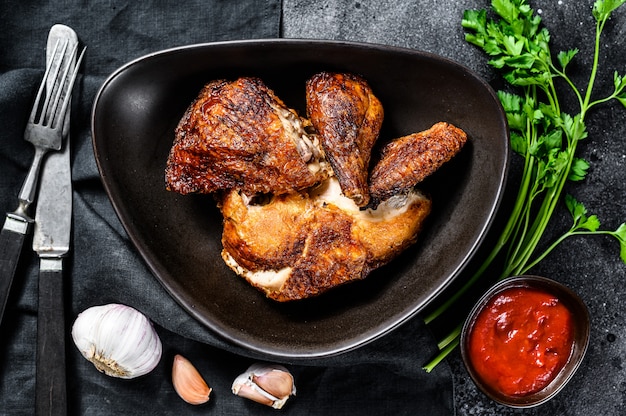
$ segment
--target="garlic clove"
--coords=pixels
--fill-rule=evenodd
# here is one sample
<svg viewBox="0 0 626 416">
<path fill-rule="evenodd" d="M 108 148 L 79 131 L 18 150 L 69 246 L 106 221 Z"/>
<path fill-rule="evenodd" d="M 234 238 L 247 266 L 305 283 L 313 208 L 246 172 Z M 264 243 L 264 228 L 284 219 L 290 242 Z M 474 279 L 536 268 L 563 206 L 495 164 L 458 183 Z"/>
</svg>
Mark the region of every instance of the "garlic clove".
<svg viewBox="0 0 626 416">
<path fill-rule="evenodd" d="M 77 316 L 72 328 L 72 338 L 76 346 L 84 357 L 94 364 L 98 370 L 110 376 L 129 379 L 145 375 L 154 369 L 160 360 L 162 352 L 162 344 L 150 320 L 140 312 L 129 306 L 117 304 L 109 304 L 88 308 Z"/>
<path fill-rule="evenodd" d="M 193 405 L 199 405 L 207 402 L 212 390 L 207 384 L 200 374 L 190 361 L 182 356 L 177 354 L 174 358 L 172 370 L 172 380 L 174 388 L 178 395 L 186 402 Z"/>
<path fill-rule="evenodd" d="M 236 395 L 253 400 L 259 403 L 278 409 L 282 408 L 290 396 L 296 394 L 296 389 L 293 376 L 285 367 L 276 364 L 256 363 L 249 367 L 247 371 L 238 376 L 233 383 L 232 388 L 232 392 Z"/>
<path fill-rule="evenodd" d="M 292 394 L 294 383 L 292 375 L 286 371 L 275 369 L 271 369 L 271 370 L 257 375 L 253 375 L 252 380 L 256 385 L 260 386 L 263 390 L 276 397 L 284 397 Z"/>
<path fill-rule="evenodd" d="M 246 375 L 242 378 L 237 378 L 233 384 L 232 391 L 237 396 L 249 399 L 267 406 L 273 406 L 275 402 L 279 399 L 269 394 L 255 384 Z"/>
</svg>

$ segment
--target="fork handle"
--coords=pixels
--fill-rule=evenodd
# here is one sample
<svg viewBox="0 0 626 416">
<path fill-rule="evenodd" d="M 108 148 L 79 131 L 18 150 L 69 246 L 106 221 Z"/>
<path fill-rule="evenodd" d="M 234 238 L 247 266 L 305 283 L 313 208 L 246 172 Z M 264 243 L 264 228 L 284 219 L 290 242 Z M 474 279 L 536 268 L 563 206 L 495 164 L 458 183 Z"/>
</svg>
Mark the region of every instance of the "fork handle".
<svg viewBox="0 0 626 416">
<path fill-rule="evenodd" d="M 62 258 L 41 259 L 40 266 L 38 295 L 37 342 L 36 367 L 36 416 L 58 416 L 67 415 L 66 373 L 65 359 L 66 355 L 65 346 L 65 329 Z"/>
<path fill-rule="evenodd" d="M 8 298 L 13 279 L 26 234 L 28 230 L 29 222 L 12 214 L 8 214 L 0 234 L 0 322 L 1 322 Z"/>
</svg>

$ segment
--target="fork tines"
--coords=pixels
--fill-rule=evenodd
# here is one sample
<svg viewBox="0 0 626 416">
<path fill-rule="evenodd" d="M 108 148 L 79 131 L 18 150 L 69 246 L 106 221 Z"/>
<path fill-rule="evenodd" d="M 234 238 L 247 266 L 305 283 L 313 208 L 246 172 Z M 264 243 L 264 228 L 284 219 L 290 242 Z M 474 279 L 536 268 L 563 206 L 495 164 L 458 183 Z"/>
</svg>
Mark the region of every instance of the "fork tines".
<svg viewBox="0 0 626 416">
<path fill-rule="evenodd" d="M 84 47 L 79 57 L 75 64 L 73 62 L 78 47 L 77 43 L 72 49 L 69 54 L 67 53 L 68 41 L 59 39 L 56 43 L 52 55 L 53 57 L 47 66 L 30 115 L 29 122 L 55 128 L 64 120 L 67 108 L 70 102 L 71 92 L 85 51 Z M 40 103 L 42 97 L 49 84 L 50 79 L 55 81 L 52 86 L 50 91 L 45 96 L 44 102 Z M 70 71 L 73 67 L 73 70 L 70 76 Z M 63 71 L 62 76 L 58 75 Z"/>
</svg>

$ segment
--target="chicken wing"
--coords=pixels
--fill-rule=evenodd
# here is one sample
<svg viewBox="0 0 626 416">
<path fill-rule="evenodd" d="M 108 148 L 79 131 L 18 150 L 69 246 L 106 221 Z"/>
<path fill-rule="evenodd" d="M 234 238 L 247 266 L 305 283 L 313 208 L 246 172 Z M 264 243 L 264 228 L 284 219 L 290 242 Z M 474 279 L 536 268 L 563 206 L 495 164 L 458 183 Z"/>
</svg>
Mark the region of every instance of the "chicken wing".
<svg viewBox="0 0 626 416">
<path fill-rule="evenodd" d="M 364 207 L 369 203 L 368 176 L 371 150 L 378 137 L 384 116 L 383 107 L 365 80 L 358 76 L 351 74 L 321 72 L 310 78 L 306 85 L 306 93 L 307 113 L 313 126 L 320 135 L 320 142 L 345 195 L 354 200 L 359 207 Z"/>
<path fill-rule="evenodd" d="M 182 194 L 195 193 L 210 193 L 220 190 L 238 188 L 251 195 L 257 193 L 274 193 L 279 194 L 310 187 L 320 182 L 328 176 L 330 169 L 315 135 L 310 135 L 305 131 L 303 119 L 285 105 L 259 78 L 241 78 L 232 82 L 221 80 L 211 82 L 204 87 L 197 98 L 187 110 L 176 129 L 174 144 L 169 155 L 165 172 L 167 188 Z"/>
<path fill-rule="evenodd" d="M 446 122 L 438 122 L 428 130 L 399 138 L 390 142 L 383 147 L 380 160 L 374 167 L 370 176 L 370 192 L 372 201 L 370 205 L 375 207 L 378 203 L 392 196 L 406 192 L 438 169 L 460 151 L 467 140 L 467 136 L 464 131 Z"/>
</svg>

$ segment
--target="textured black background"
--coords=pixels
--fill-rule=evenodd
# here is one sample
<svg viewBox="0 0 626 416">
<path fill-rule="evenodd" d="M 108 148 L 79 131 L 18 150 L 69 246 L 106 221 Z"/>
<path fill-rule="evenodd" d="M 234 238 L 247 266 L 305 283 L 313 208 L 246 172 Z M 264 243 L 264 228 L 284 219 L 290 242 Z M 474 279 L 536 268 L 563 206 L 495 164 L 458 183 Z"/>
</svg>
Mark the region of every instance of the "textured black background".
<svg viewBox="0 0 626 416">
<path fill-rule="evenodd" d="M 581 367 L 568 385 L 555 399 L 537 408 L 526 410 L 513 410 L 494 403 L 478 392 L 462 365 L 458 351 L 452 354 L 449 361 L 454 373 L 456 415 L 621 415 L 626 413 L 626 266 L 619 260 L 619 244 L 611 237 L 579 237 L 567 241 L 531 272 L 565 283 L 581 296 L 589 308 L 592 322 L 591 338 L 588 353 Z M 489 0 L 431 1 L 352 1 L 346 2 L 298 0 L 284 0 L 283 35 L 287 37 L 305 37 L 356 40 L 408 47 L 440 54 L 464 64 L 480 74 L 496 89 L 502 88 L 502 80 L 488 67 L 484 53 L 465 42 L 461 21 L 464 9 L 489 8 Z M 586 119 L 590 137 L 579 145 L 579 156 L 592 163 L 585 182 L 569 185 L 566 191 L 584 203 L 590 213 L 597 214 L 604 228 L 613 230 L 626 220 L 626 109 L 616 101 L 595 109 Z M 536 0 L 529 3 L 540 15 L 551 34 L 553 53 L 574 48 L 581 50 L 569 71 L 581 87 L 590 73 L 595 21 L 591 13 L 593 2 L 586 0 Z M 613 71 L 626 75 L 626 6 L 618 10 L 606 26 L 600 53 L 600 67 L 594 96 L 600 98 L 612 92 Z M 555 238 L 572 225 L 564 205 L 558 209 L 547 235 Z M 564 91 L 565 112 L 577 113 L 572 93 Z M 519 169 L 514 160 L 510 182 L 513 189 Z"/>
</svg>

